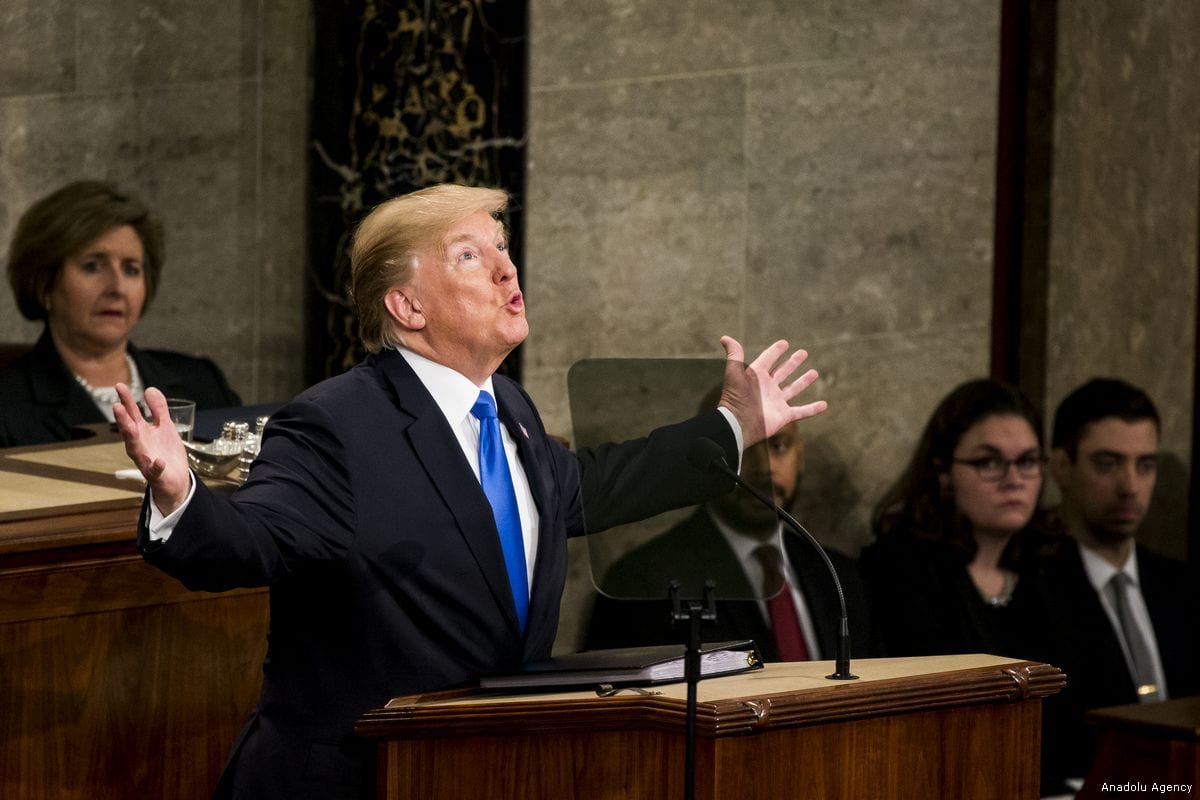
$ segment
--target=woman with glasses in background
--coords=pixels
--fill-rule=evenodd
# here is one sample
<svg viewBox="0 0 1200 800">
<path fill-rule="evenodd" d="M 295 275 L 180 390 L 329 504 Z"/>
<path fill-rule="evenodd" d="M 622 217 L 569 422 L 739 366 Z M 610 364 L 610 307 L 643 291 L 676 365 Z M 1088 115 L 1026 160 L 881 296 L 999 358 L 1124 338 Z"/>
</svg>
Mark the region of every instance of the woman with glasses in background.
<svg viewBox="0 0 1200 800">
<path fill-rule="evenodd" d="M 876 541 L 864 549 L 859 563 L 888 656 L 982 653 L 1027 658 L 1044 651 L 1037 630 L 1042 603 L 1041 558 L 1052 550 L 1055 539 L 1038 507 L 1045 463 L 1041 421 L 1030 401 L 1015 387 L 982 378 L 960 385 L 940 403 L 926 426 L 909 466 L 875 509 L 872 521 Z"/>
</svg>

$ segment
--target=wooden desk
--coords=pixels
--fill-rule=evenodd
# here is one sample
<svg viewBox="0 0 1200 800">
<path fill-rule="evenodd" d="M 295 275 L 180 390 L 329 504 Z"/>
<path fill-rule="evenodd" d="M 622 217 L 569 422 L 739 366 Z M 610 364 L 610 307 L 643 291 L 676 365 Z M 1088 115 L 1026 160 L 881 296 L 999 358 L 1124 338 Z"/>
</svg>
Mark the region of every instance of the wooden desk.
<svg viewBox="0 0 1200 800">
<path fill-rule="evenodd" d="M 113 472 L 129 466 L 120 443 L 104 436 L 66 445 L 0 451 L 0 798 L 45 798 L 208 798 L 243 720 L 258 697 L 266 638 L 267 606 L 265 590 L 216 594 L 194 593 L 143 562 L 133 543 L 143 489 L 139 483 L 115 479 Z"/>
<path fill-rule="evenodd" d="M 983 655 L 865 660 L 852 664 L 859 681 L 827 681 L 833 663 L 768 664 L 764 670 L 704 681 L 698 686 L 696 800 L 767 798 L 927 800 L 931 798 L 1034 800 L 1039 796 L 1040 699 L 1060 690 L 1066 679 L 1055 667 Z M 471 798 L 538 800 L 610 800 L 682 798 L 686 686 L 679 684 L 659 688 L 663 694 L 645 698 L 628 690 L 607 698 L 591 692 L 491 696 L 469 693 L 402 697 L 364 716 L 355 727 L 360 734 L 378 740 L 378 798 L 389 800 Z"/>
<path fill-rule="evenodd" d="M 1141 785 L 1131 796 L 1166 796 L 1183 795 L 1184 791 L 1156 792 L 1153 784 L 1190 786 L 1193 793 L 1200 782 L 1200 697 L 1189 697 L 1162 702 L 1126 705 L 1092 711 L 1087 717 L 1096 730 L 1096 756 L 1082 791 L 1078 796 L 1079 800 L 1112 796 L 1113 790 L 1105 790 L 1105 785 Z"/>
</svg>

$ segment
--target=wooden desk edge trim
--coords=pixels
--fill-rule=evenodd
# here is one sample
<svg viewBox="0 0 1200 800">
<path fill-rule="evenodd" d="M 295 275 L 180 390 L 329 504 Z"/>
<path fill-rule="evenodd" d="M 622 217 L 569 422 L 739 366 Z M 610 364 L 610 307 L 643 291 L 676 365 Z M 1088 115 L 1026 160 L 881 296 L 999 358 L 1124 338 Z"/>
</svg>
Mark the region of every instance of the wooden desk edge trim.
<svg viewBox="0 0 1200 800">
<path fill-rule="evenodd" d="M 1017 663 L 816 689 L 756 697 L 731 698 L 697 705 L 696 733 L 709 737 L 738 735 L 773 728 L 792 727 L 918 711 L 931 711 L 970 705 L 1040 699 L 1060 691 L 1067 679 L 1057 667 L 1033 662 Z M 419 738 L 450 735 L 467 736 L 610 730 L 647 729 L 682 732 L 686 725 L 686 704 L 678 699 L 634 695 L 545 702 L 532 695 L 528 702 L 474 703 L 468 706 L 427 705 L 430 695 L 408 697 L 413 703 L 371 710 L 358 719 L 354 730 L 366 738 Z"/>
<path fill-rule="evenodd" d="M 0 555 L 125 540 L 133 541 L 143 498 L 139 497 L 94 502 L 74 505 L 0 514 Z"/>
</svg>

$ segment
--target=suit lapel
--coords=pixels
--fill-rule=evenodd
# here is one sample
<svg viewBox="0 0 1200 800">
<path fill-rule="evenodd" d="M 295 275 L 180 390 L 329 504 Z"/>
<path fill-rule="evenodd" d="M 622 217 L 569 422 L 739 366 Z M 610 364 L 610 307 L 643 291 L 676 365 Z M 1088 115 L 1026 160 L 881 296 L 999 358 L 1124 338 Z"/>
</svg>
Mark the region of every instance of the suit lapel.
<svg viewBox="0 0 1200 800">
<path fill-rule="evenodd" d="M 31 391 L 33 402 L 45 410 L 46 425 L 64 440 L 72 438 L 72 429 L 78 426 L 105 422 L 104 417 L 86 392 L 74 378 L 59 356 L 48 331 L 45 331 L 35 345 L 30 369 Z"/>
<path fill-rule="evenodd" d="M 506 382 L 494 379 L 493 387 L 497 395 L 499 419 L 517 445 L 518 454 L 522 463 L 540 518 L 546 517 L 547 503 L 552 493 L 553 475 L 543 467 L 549 457 L 544 453 L 545 443 L 540 437 L 535 441 L 532 437 L 533 432 L 540 430 L 536 420 L 529 415 L 527 404 L 521 394 Z"/>
<path fill-rule="evenodd" d="M 836 602 L 837 591 L 821 556 L 814 551 L 810 543 L 785 532 L 785 543 L 791 565 L 796 573 L 820 649 L 822 658 L 831 658 L 836 654 L 841 615 L 840 603 Z M 859 624 L 866 623 L 860 619 Z"/>
<path fill-rule="evenodd" d="M 380 368 L 396 390 L 401 408 L 414 418 L 406 432 L 412 448 L 455 521 L 467 548 L 478 565 L 492 595 L 516 634 L 519 628 L 498 534 L 490 505 L 458 444 L 458 440 L 430 394 L 398 352 L 386 349 L 375 357 Z"/>
<path fill-rule="evenodd" d="M 697 576 L 697 584 L 704 579 L 712 579 L 716 584 L 715 592 L 718 598 L 754 599 L 756 591 L 751 585 L 738 558 L 705 509 L 700 506 L 693 516 L 695 528 L 687 544 L 690 562 L 705 567 L 706 574 Z M 762 615 L 755 610 L 760 622 Z"/>
<path fill-rule="evenodd" d="M 1173 587 L 1162 578 L 1156 569 L 1157 565 L 1152 555 L 1143 546 L 1138 546 L 1138 584 L 1148 611 L 1157 643 L 1169 640 L 1172 633 L 1171 626 L 1164 625 L 1165 621 L 1172 618 L 1184 607 L 1180 602 L 1181 598 L 1171 596 Z M 1160 646 L 1160 657 L 1164 662 L 1164 672 L 1166 659 L 1162 651 L 1172 649 Z"/>
<path fill-rule="evenodd" d="M 561 569 L 557 562 L 562 558 L 561 535 L 555 529 L 555 484 L 547 442 L 541 435 L 541 428 L 528 401 L 513 384 L 498 377 L 493 380 L 498 406 L 498 416 L 517 446 L 518 453 L 538 514 L 538 542 L 532 579 L 526 631 L 527 651 L 537 651 L 542 645 L 551 646 L 556 632 L 562 582 L 553 578 Z M 540 641 L 548 635 L 549 642 Z"/>
<path fill-rule="evenodd" d="M 1178 590 L 1178 584 L 1164 573 L 1162 561 L 1139 544 L 1137 548 L 1139 587 L 1146 605 L 1158 650 L 1168 693 L 1174 698 L 1188 693 L 1195 680 L 1195 665 L 1190 663 L 1188 641 L 1196 621 L 1188 619 L 1188 605 Z"/>
<path fill-rule="evenodd" d="M 159 360 L 150 360 L 144 357 L 138 349 L 131 344 L 128 351 L 135 362 L 145 387 L 153 386 L 159 388 L 167 397 L 182 395 L 187 396 L 183 376 Z"/>
<path fill-rule="evenodd" d="M 757 591 L 751 584 L 736 554 L 720 531 L 707 511 L 701 506 L 692 517 L 693 525 L 686 544 L 689 563 L 704 565 L 706 574 L 701 577 L 713 579 L 716 583 L 717 609 L 718 618 L 714 630 L 702 632 L 706 640 L 753 639 L 765 659 L 774 661 L 778 659 L 773 634 L 756 595 Z"/>
</svg>

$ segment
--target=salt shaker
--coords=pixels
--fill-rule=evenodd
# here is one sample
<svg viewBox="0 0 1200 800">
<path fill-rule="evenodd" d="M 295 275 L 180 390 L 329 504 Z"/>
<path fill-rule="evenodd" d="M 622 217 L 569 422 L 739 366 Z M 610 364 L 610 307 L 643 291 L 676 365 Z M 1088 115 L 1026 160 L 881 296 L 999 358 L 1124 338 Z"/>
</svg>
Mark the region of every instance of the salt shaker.
<svg viewBox="0 0 1200 800">
<path fill-rule="evenodd" d="M 260 451 L 262 435 L 268 420 L 268 416 L 258 416 L 256 420 L 256 428 L 254 433 L 246 433 L 239 459 L 238 471 L 240 480 L 244 482 L 248 479 L 250 468 Z M 241 423 L 245 425 L 249 429 L 247 423 Z"/>
</svg>

